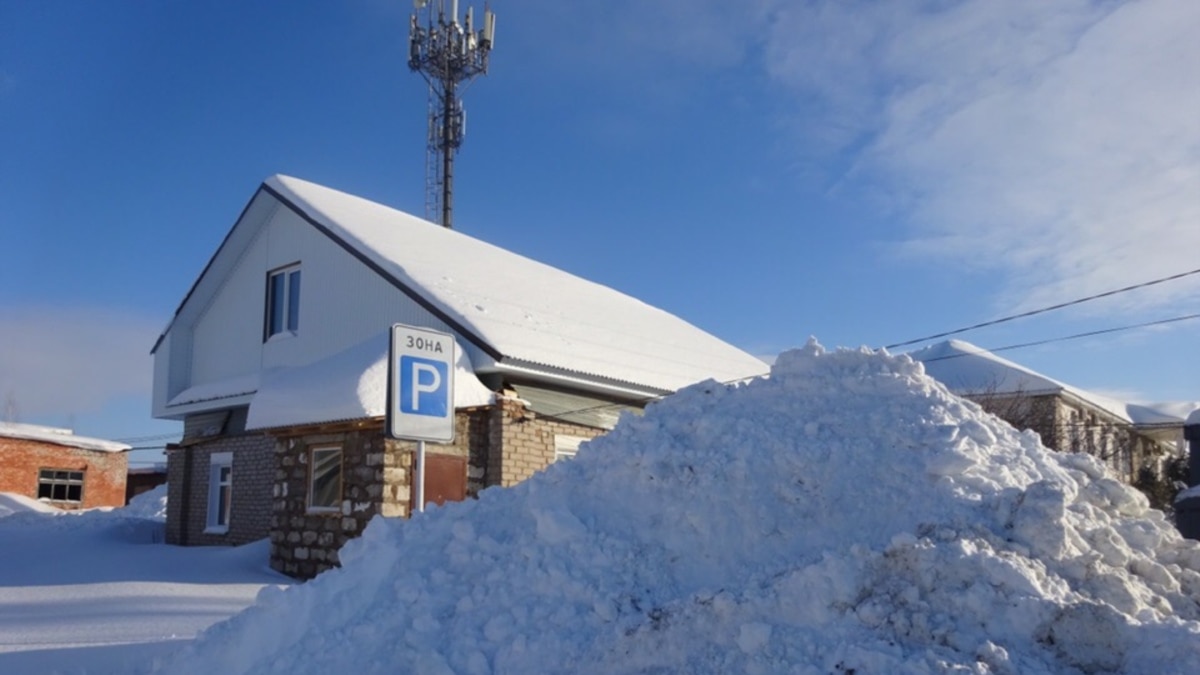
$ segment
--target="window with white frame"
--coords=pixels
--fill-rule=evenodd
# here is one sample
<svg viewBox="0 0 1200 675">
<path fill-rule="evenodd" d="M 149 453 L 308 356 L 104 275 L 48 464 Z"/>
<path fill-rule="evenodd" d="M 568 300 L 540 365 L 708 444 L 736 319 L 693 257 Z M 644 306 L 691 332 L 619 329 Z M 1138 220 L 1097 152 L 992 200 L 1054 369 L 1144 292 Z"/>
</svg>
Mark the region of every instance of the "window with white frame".
<svg viewBox="0 0 1200 675">
<path fill-rule="evenodd" d="M 232 452 L 214 453 L 210 456 L 210 464 L 207 519 L 205 533 L 216 534 L 222 534 L 228 531 L 231 513 L 232 493 Z"/>
<path fill-rule="evenodd" d="M 84 470 L 40 469 L 38 480 L 38 498 L 60 502 L 79 503 L 83 502 Z"/>
<path fill-rule="evenodd" d="M 298 263 L 268 273 L 267 283 L 266 312 L 264 332 L 266 340 L 278 335 L 295 335 L 298 331 L 301 271 Z"/>
<path fill-rule="evenodd" d="M 308 501 L 308 511 L 339 511 L 342 498 L 342 449 L 337 446 L 312 447 L 309 458 L 310 474 Z"/>
<path fill-rule="evenodd" d="M 566 435 L 555 435 L 555 461 L 572 458 L 576 455 L 581 444 L 589 439 L 583 437 L 579 437 Z"/>
</svg>

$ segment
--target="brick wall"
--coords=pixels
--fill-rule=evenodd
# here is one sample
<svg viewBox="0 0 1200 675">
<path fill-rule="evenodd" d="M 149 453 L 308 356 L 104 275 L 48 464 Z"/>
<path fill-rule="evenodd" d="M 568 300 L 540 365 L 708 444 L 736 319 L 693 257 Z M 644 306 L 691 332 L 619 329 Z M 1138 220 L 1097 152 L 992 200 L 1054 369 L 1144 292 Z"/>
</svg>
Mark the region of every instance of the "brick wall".
<svg viewBox="0 0 1200 675">
<path fill-rule="evenodd" d="M 0 491 L 17 493 L 33 499 L 37 499 L 39 471 L 45 469 L 83 471 L 85 477 L 81 503 L 54 502 L 56 506 L 66 509 L 91 508 L 105 506 L 117 507 L 125 505 L 125 490 L 128 461 L 126 452 L 102 452 L 38 441 L 0 437 Z"/>
<path fill-rule="evenodd" d="M 275 469 L 273 440 L 264 434 L 252 433 L 225 437 L 184 447 L 168 448 L 168 500 L 166 538 L 168 543 L 183 545 L 240 545 L 269 536 L 272 504 L 271 493 Z M 207 533 L 210 467 L 213 453 L 232 453 L 231 504 L 227 531 L 223 533 Z"/>
<path fill-rule="evenodd" d="M 488 485 L 511 486 L 523 481 L 555 461 L 555 437 L 559 435 L 579 437 L 589 439 L 604 434 L 603 430 L 543 417 L 527 409 L 521 401 L 515 398 L 498 396 L 498 405 L 493 409 L 489 426 L 488 468 L 487 475 Z"/>
</svg>

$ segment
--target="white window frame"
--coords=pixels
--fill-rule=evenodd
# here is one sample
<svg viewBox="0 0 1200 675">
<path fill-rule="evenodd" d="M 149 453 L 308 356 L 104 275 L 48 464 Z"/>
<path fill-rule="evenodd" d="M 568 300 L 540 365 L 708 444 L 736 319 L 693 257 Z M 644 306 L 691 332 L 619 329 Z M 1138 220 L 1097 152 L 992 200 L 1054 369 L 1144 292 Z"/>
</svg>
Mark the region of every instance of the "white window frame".
<svg viewBox="0 0 1200 675">
<path fill-rule="evenodd" d="M 41 468 L 38 474 L 38 491 L 39 499 L 57 503 L 74 504 L 82 504 L 85 497 L 84 490 L 86 479 L 86 469 L 71 469 Z M 60 487 L 67 491 L 66 499 L 55 499 L 52 494 Z M 79 486 L 79 499 L 69 499 L 69 493 L 71 486 Z M 41 497 L 42 486 L 49 487 L 51 496 L 47 498 Z M 64 477 L 58 474 L 68 474 Z"/>
<path fill-rule="evenodd" d="M 340 512 L 344 486 L 344 454 L 340 445 L 322 445 L 313 447 L 308 450 L 309 475 L 306 506 L 309 513 L 331 513 Z M 333 504 L 323 505 L 313 505 L 316 483 L 317 453 L 336 452 L 338 457 L 337 464 L 337 481 L 338 487 L 336 491 L 337 496 Z"/>
<path fill-rule="evenodd" d="M 210 466 L 206 526 L 204 533 L 209 534 L 224 534 L 228 532 L 232 509 L 232 468 L 233 452 L 223 452 L 210 454 Z"/>
<path fill-rule="evenodd" d="M 585 437 L 555 434 L 555 462 L 562 460 L 574 458 L 581 444 L 592 439 Z"/>
<path fill-rule="evenodd" d="M 297 262 L 268 272 L 266 287 L 264 321 L 264 341 L 298 335 L 301 291 L 302 286 L 301 265 Z M 275 293 L 275 279 L 282 279 L 281 293 L 278 298 Z M 279 326 L 275 325 L 274 316 L 276 307 L 280 307 Z"/>
</svg>

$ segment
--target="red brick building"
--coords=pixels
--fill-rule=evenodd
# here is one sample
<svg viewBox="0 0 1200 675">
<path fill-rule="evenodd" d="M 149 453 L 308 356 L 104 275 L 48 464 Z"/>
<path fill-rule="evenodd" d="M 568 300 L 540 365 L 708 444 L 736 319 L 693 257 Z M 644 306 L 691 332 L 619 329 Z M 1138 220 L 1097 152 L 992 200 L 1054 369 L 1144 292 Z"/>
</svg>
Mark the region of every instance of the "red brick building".
<svg viewBox="0 0 1200 675">
<path fill-rule="evenodd" d="M 127 452 L 130 446 L 106 440 L 77 436 L 67 429 L 15 423 L 0 423 L 0 492 L 9 492 L 44 501 L 62 509 L 80 509 L 106 506 L 117 507 L 124 505 L 128 462 Z"/>
</svg>

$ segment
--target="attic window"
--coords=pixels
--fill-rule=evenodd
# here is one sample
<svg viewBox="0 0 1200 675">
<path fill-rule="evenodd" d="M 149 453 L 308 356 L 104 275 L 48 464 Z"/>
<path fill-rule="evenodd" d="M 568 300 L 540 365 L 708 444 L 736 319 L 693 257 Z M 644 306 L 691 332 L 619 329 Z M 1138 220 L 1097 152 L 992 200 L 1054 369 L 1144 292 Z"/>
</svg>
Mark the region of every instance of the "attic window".
<svg viewBox="0 0 1200 675">
<path fill-rule="evenodd" d="M 265 333 L 265 339 L 269 339 L 277 335 L 289 334 L 294 336 L 298 331 L 298 324 L 300 301 L 300 289 L 301 271 L 298 263 L 284 268 L 270 272 L 268 276 L 267 287 Z"/>
</svg>

